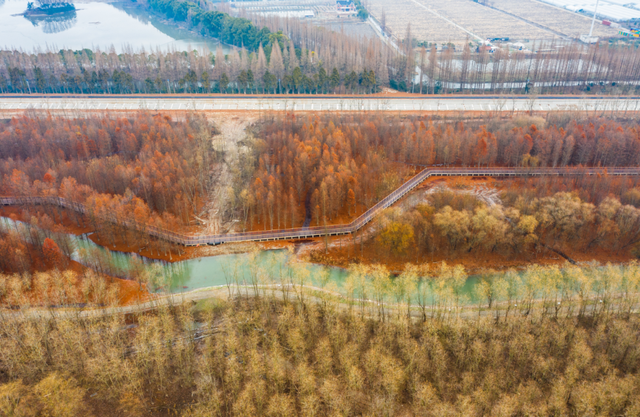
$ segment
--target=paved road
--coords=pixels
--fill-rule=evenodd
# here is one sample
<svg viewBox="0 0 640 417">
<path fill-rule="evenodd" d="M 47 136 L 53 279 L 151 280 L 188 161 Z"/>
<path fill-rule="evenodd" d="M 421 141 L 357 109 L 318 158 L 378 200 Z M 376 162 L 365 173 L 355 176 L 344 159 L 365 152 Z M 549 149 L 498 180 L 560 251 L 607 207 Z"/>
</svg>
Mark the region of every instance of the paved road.
<svg viewBox="0 0 640 417">
<path fill-rule="evenodd" d="M 209 96 L 202 95 L 190 96 L 104 96 L 98 95 L 76 96 L 64 96 L 58 95 L 46 96 L 0 96 L 0 110 L 50 109 L 55 110 L 138 110 L 143 109 L 173 111 L 201 110 L 210 111 L 247 110 L 256 111 L 262 110 L 317 111 L 360 111 L 423 112 L 470 111 L 493 112 L 532 111 L 560 111 L 633 112 L 640 111 L 640 97 L 592 97 L 542 96 L 535 98 L 524 96 L 426 96 L 422 97 L 322 96 Z"/>
</svg>

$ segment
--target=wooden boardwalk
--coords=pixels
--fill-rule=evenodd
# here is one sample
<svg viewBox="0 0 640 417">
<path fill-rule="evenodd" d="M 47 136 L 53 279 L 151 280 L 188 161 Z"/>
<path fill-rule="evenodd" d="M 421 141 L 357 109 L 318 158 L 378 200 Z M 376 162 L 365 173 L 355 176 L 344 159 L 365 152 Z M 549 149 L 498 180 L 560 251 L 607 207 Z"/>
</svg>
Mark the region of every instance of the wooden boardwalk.
<svg viewBox="0 0 640 417">
<path fill-rule="evenodd" d="M 444 169 L 428 167 L 409 180 L 350 223 L 323 227 L 312 227 L 213 235 L 205 235 L 183 234 L 160 228 L 140 224 L 134 221 L 123 221 L 114 217 L 105 219 L 161 239 L 185 246 L 214 245 L 231 242 L 264 241 L 305 239 L 326 236 L 346 235 L 356 232 L 368 223 L 381 211 L 389 207 L 406 195 L 429 177 L 466 176 L 510 177 L 521 176 L 557 176 L 610 175 L 617 176 L 640 175 L 640 168 L 484 168 L 458 168 Z M 85 205 L 59 197 L 0 197 L 0 205 L 53 205 L 72 210 L 89 216 L 90 211 Z"/>
</svg>

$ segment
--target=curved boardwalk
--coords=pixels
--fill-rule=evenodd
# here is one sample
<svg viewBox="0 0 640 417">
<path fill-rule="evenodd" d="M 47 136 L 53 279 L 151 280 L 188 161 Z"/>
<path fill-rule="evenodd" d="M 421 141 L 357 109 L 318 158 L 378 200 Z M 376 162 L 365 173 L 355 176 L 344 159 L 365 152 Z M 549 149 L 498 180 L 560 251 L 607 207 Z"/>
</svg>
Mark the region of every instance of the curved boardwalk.
<svg viewBox="0 0 640 417">
<path fill-rule="evenodd" d="M 529 176 L 556 176 L 609 175 L 617 176 L 640 175 L 640 168 L 631 168 L 476 168 L 458 168 L 448 169 L 426 168 L 376 204 L 350 223 L 346 224 L 323 227 L 307 227 L 269 231 L 251 232 L 217 235 L 198 235 L 182 234 L 159 228 L 139 224 L 133 221 L 123 222 L 115 218 L 106 219 L 148 234 L 155 237 L 186 246 L 192 246 L 208 244 L 215 245 L 230 242 L 288 240 L 351 234 L 366 225 L 381 211 L 391 206 L 429 177 L 460 176 L 479 176 L 502 177 Z M 1 197 L 0 205 L 21 205 L 25 204 L 42 205 L 54 205 L 73 210 L 83 214 L 90 214 L 90 210 L 85 205 L 58 197 Z"/>
</svg>

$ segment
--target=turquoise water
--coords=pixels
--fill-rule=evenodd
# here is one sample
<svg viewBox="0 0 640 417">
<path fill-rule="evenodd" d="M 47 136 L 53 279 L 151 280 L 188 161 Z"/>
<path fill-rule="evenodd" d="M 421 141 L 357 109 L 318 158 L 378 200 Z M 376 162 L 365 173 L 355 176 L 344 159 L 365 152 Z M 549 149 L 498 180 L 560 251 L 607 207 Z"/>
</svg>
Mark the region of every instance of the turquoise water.
<svg viewBox="0 0 640 417">
<path fill-rule="evenodd" d="M 71 246 L 73 252 L 71 257 L 82 264 L 111 275 L 123 278 L 129 278 L 143 270 L 155 268 L 162 271 L 162 276 L 158 276 L 153 283 L 156 288 L 173 292 L 182 292 L 200 288 L 227 285 L 226 277 L 237 277 L 236 281 L 241 284 L 251 284 L 252 276 L 265 274 L 272 277 L 278 282 L 282 278 L 288 277 L 293 271 L 289 264 L 290 257 L 285 250 L 264 251 L 256 254 L 249 253 L 203 257 L 172 263 L 150 259 L 135 254 L 112 251 L 93 242 L 88 237 L 63 234 L 58 236 L 50 236 L 57 241 L 59 247 Z M 330 268 L 306 263 L 303 267 L 308 271 L 312 285 L 320 284 L 313 279 L 323 270 L 329 274 L 329 281 L 334 282 L 339 288 L 343 285 L 348 272 L 340 268 Z M 12 229 L 23 227 L 39 230 L 38 228 L 21 222 L 15 222 L 7 218 L 2 218 L 3 227 Z M 45 235 L 45 231 L 39 231 Z"/>
<path fill-rule="evenodd" d="M 61 248 L 68 247 L 73 259 L 95 270 L 117 277 L 130 278 L 142 273 L 149 274 L 150 288 L 155 291 L 177 293 L 203 288 L 236 284 L 240 285 L 293 283 L 322 287 L 321 276 L 326 273 L 325 287 L 346 295 L 345 286 L 349 271 L 341 268 L 310 264 L 290 263 L 296 259 L 288 251 L 282 250 L 263 251 L 258 253 L 249 253 L 204 257 L 172 263 L 154 260 L 134 254 L 111 251 L 96 244 L 86 236 L 62 235 L 51 236 Z M 463 304 L 478 302 L 474 289 L 481 277 L 476 276 L 469 276 L 459 291 Z M 33 226 L 3 218 L 3 227 L 18 230 L 22 227 L 27 227 L 46 235 L 46 233 Z M 426 288 L 428 303 L 431 303 L 433 295 L 431 288 Z M 418 292 L 422 285 L 430 285 L 434 281 L 424 280 L 418 287 Z M 370 287 L 364 297 L 373 299 Z M 387 296 L 387 301 L 393 301 L 391 296 Z M 356 290 L 355 297 L 362 296 Z M 411 298 L 416 301 L 415 293 Z"/>
<path fill-rule="evenodd" d="M 145 276 L 151 290 L 162 293 L 180 293 L 203 288 L 230 285 L 257 285 L 290 284 L 320 287 L 356 298 L 372 300 L 374 296 L 374 286 L 386 286 L 384 301 L 395 302 L 393 292 L 400 287 L 393 277 L 377 280 L 372 275 L 348 281 L 349 272 L 341 268 L 299 263 L 290 252 L 282 250 L 204 257 L 171 263 L 149 259 L 138 255 L 111 251 L 94 243 L 86 236 L 77 236 L 65 234 L 52 234 L 30 225 L 2 218 L 0 227 L 12 230 L 42 244 L 46 236 L 55 240 L 62 252 L 88 267 L 105 274 L 126 278 Z M 541 270 L 533 267 L 531 271 L 500 273 L 486 278 L 494 295 L 494 301 L 510 300 L 515 303 L 525 299 L 557 297 L 574 297 L 586 287 L 592 297 L 619 291 L 640 292 L 640 267 L 633 265 L 620 265 L 600 266 L 592 263 L 580 271 L 570 270 Z M 484 277 L 459 275 L 459 280 L 453 279 L 451 269 L 441 279 L 429 278 L 422 280 L 410 298 L 413 305 L 420 304 L 419 295 L 427 306 L 435 302 L 442 307 L 470 304 L 484 304 L 488 301 L 476 293 Z M 353 284 L 354 291 L 347 294 L 347 283 Z M 359 289 L 365 287 L 364 293 Z"/>
<path fill-rule="evenodd" d="M 264 251 L 256 255 L 248 254 L 223 255 L 198 258 L 162 265 L 169 282 L 170 291 L 175 293 L 189 290 L 237 283 L 243 285 L 250 285 L 254 280 L 263 284 L 277 284 L 281 282 L 288 282 L 295 269 L 287 263 L 290 259 L 284 251 Z M 310 280 L 307 285 L 320 285 L 316 278 L 323 269 L 329 274 L 329 281 L 335 283 L 338 288 L 342 287 L 348 274 L 346 270 L 339 268 L 329 268 L 322 266 L 310 264 L 306 264 L 297 267 L 305 269 L 309 276 Z M 269 280 L 264 280 L 267 276 L 272 278 Z M 251 259 L 255 256 L 255 262 Z"/>
<path fill-rule="evenodd" d="M 50 48 L 57 52 L 60 49 L 71 49 L 75 50 L 98 47 L 104 51 L 113 46 L 117 52 L 121 52 L 128 47 L 136 51 L 144 47 L 147 51 L 159 48 L 163 50 L 173 49 L 183 51 L 206 48 L 214 52 L 218 44 L 214 39 L 207 39 L 178 28 L 165 24 L 132 2 L 118 2 L 110 3 L 96 2 L 76 3 L 76 11 L 44 18 L 27 18 L 21 15 L 27 8 L 28 0 L 11 0 L 0 3 L 0 48 L 13 48 L 31 51 L 35 48 L 44 49 Z"/>
</svg>

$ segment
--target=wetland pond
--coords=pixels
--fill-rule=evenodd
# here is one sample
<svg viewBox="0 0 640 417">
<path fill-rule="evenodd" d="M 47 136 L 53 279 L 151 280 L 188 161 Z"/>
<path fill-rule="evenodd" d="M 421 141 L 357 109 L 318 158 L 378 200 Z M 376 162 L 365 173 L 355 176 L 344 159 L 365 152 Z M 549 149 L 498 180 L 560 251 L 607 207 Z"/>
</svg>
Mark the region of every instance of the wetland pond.
<svg viewBox="0 0 640 417">
<path fill-rule="evenodd" d="M 103 51 L 107 51 L 113 46 L 118 53 L 127 50 L 137 51 L 143 48 L 147 51 L 159 49 L 183 51 L 208 48 L 213 53 L 219 43 L 214 39 L 202 37 L 185 30 L 168 25 L 155 16 L 150 14 L 134 2 L 81 2 L 75 3 L 76 10 L 48 16 L 25 16 L 21 15 L 27 10 L 28 0 L 0 0 L 0 48 L 9 49 L 20 49 L 27 52 L 37 49 L 43 50 L 50 49 L 56 52 L 61 49 L 79 50 L 85 48 L 99 48 Z M 229 48 L 223 44 L 223 50 L 227 53 Z"/>
</svg>

